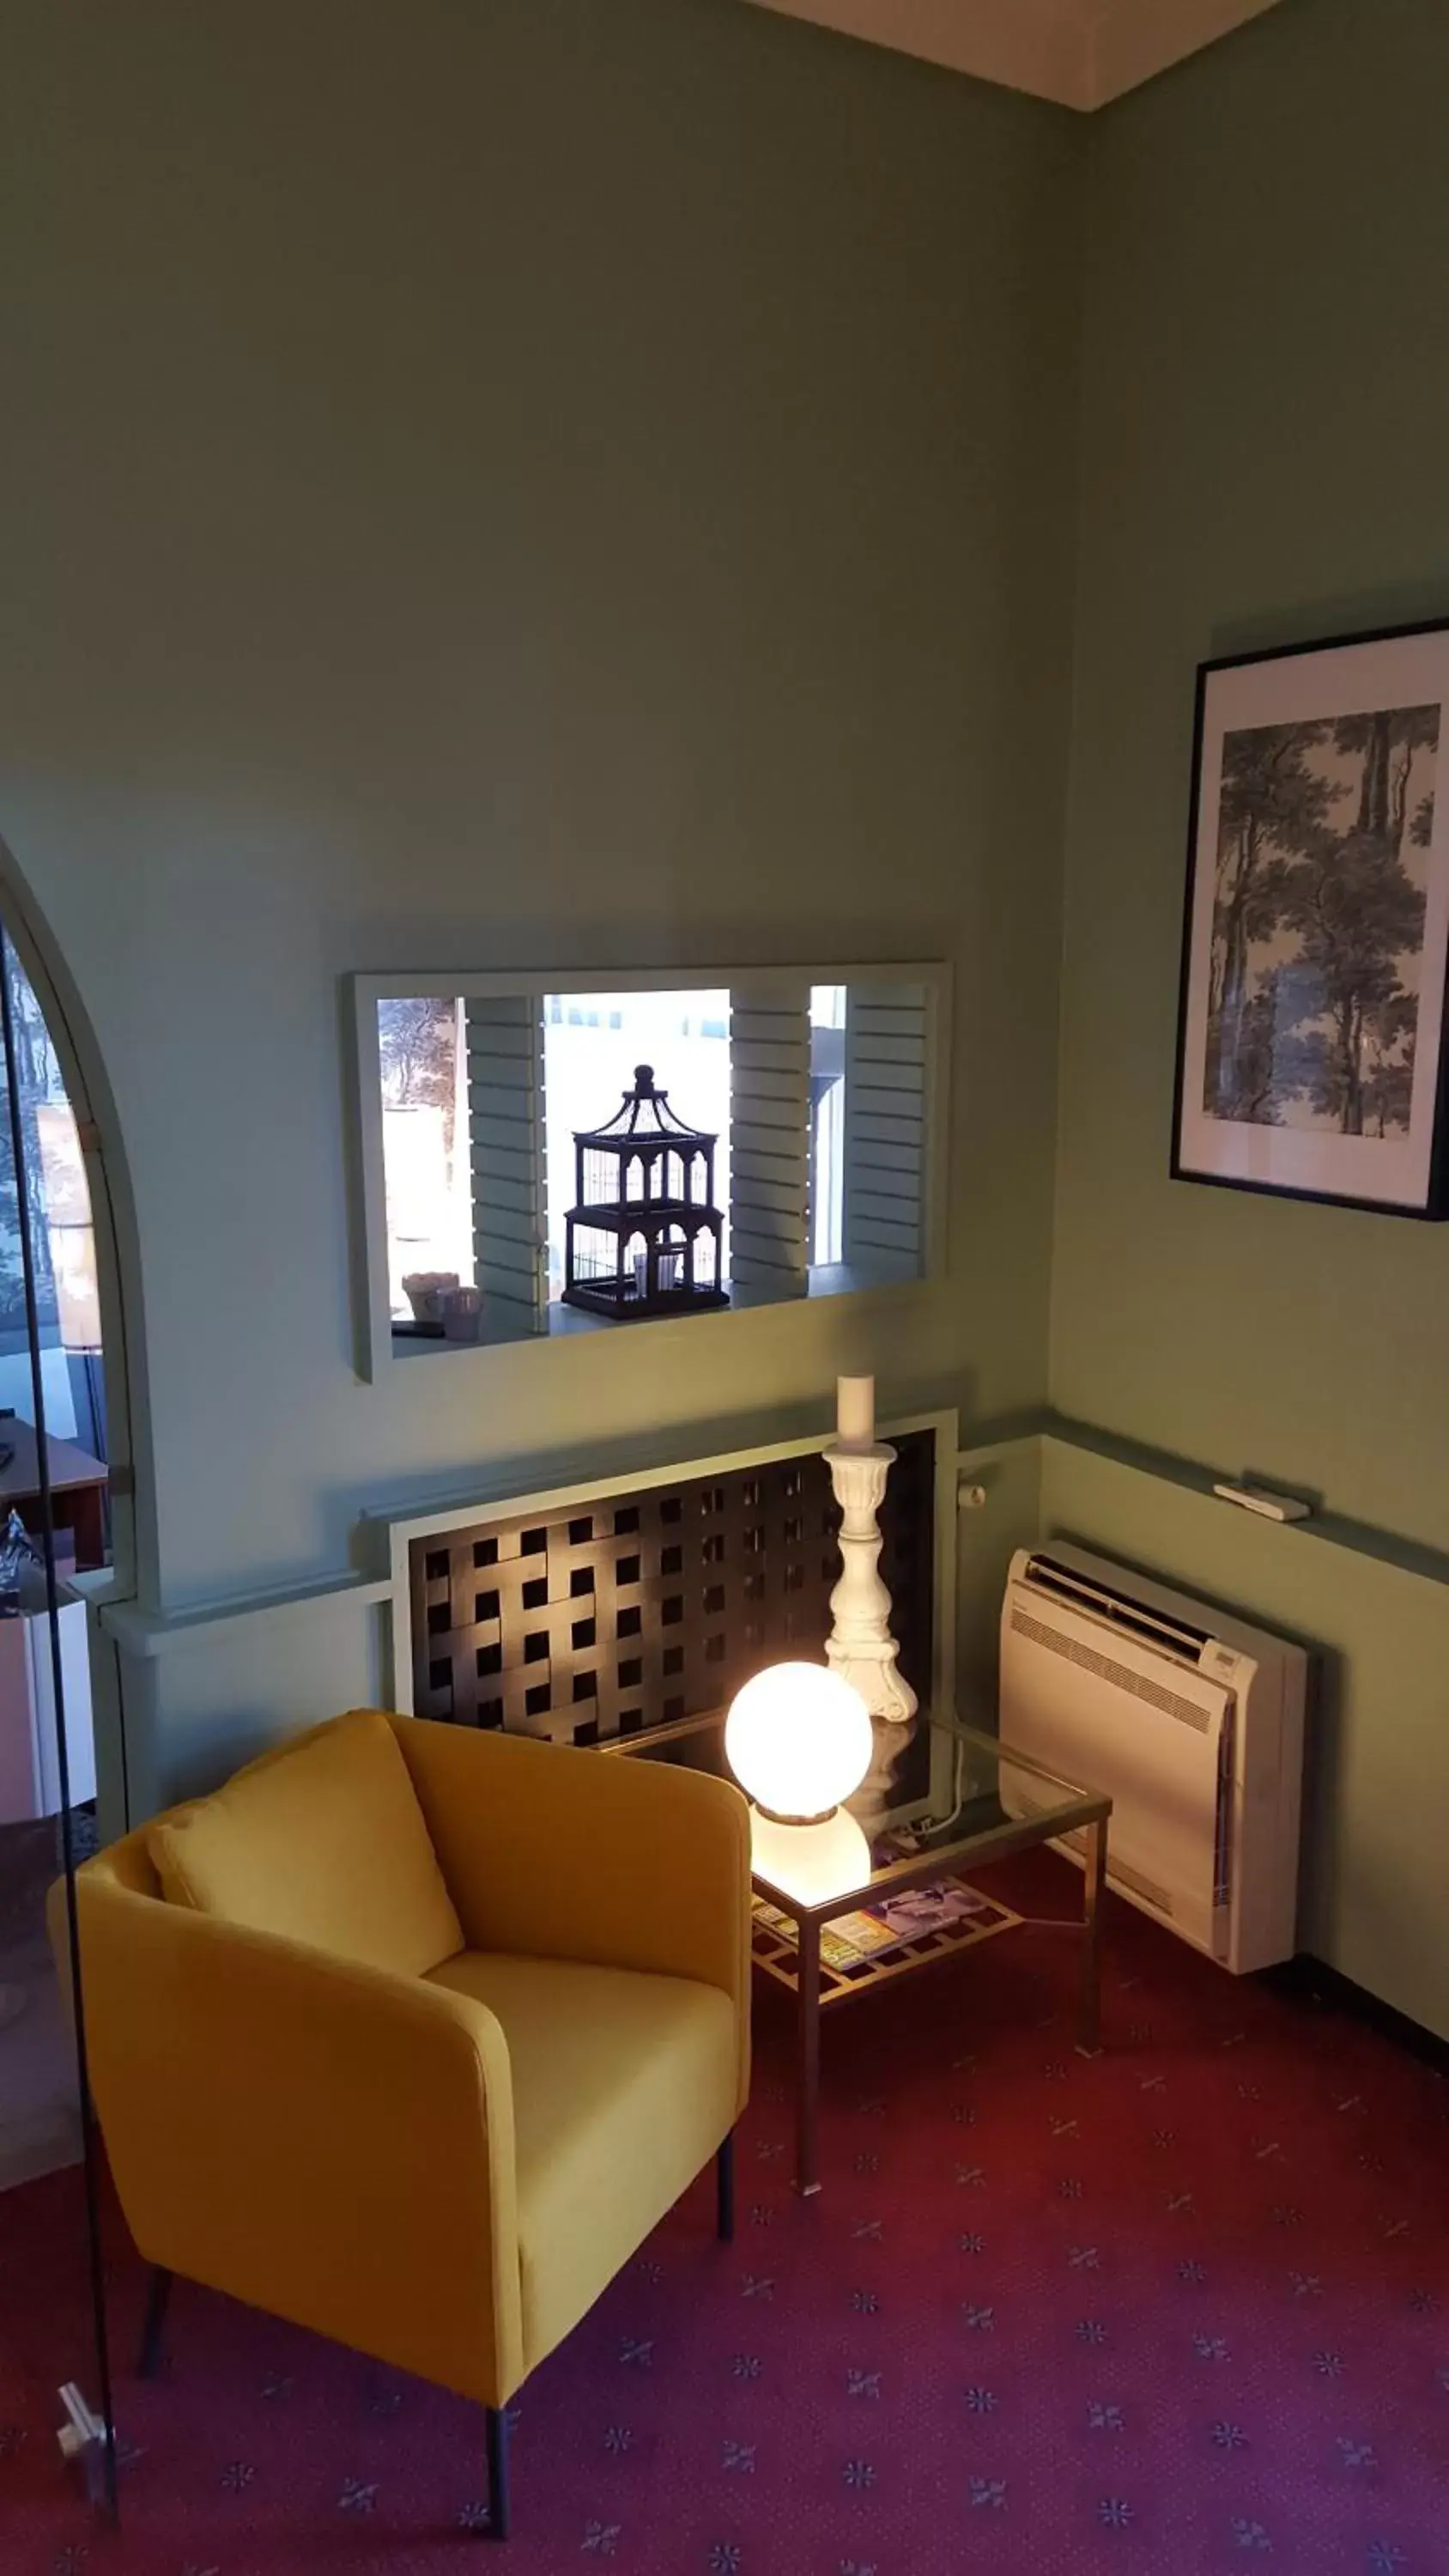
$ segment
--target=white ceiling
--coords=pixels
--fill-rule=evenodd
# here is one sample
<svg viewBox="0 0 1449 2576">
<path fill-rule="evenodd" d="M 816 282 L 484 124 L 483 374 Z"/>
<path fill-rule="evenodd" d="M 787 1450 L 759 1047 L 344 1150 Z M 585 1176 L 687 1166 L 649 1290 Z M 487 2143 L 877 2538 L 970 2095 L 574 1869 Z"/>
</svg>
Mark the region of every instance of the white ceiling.
<svg viewBox="0 0 1449 2576">
<path fill-rule="evenodd" d="M 1085 111 L 1097 108 L 1277 4 L 1275 0 L 753 0 L 755 4 Z"/>
</svg>

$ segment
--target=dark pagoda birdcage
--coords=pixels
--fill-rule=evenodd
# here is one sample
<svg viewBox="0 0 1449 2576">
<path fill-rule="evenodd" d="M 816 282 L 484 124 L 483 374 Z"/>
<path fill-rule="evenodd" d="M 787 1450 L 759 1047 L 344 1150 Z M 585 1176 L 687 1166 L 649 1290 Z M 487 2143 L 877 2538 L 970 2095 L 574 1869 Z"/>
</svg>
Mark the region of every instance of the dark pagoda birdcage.
<svg viewBox="0 0 1449 2576">
<path fill-rule="evenodd" d="M 691 1128 L 670 1109 L 667 1092 L 655 1087 L 652 1067 L 641 1064 L 616 1116 L 594 1131 L 576 1131 L 576 1203 L 566 1217 L 566 1302 L 616 1319 L 719 1308 L 729 1302 L 722 1284 L 722 1213 L 713 1203 L 716 1135 Z"/>
</svg>

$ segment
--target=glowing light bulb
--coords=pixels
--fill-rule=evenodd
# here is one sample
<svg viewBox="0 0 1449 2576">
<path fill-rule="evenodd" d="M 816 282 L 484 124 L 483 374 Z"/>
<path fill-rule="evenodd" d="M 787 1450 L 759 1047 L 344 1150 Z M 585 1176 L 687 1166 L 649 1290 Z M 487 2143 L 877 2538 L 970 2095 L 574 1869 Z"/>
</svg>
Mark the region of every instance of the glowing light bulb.
<svg viewBox="0 0 1449 2576">
<path fill-rule="evenodd" d="M 794 1661 L 770 1667 L 747 1683 L 733 1700 L 726 1723 L 725 1750 L 736 1779 L 766 1817 L 793 1825 L 825 1819 L 860 1784 L 870 1765 L 875 1745 L 869 1712 L 859 1692 L 839 1674 L 824 1666 Z"/>
</svg>

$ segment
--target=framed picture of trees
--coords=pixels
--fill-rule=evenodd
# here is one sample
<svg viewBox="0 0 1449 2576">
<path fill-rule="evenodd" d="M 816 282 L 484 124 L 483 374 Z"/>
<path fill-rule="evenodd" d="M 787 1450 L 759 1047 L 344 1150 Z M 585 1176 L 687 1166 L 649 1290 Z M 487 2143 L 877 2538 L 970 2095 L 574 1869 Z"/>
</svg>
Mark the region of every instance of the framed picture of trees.
<svg viewBox="0 0 1449 2576">
<path fill-rule="evenodd" d="M 1449 1214 L 1444 1013 L 1449 936 L 1449 792 L 1440 796 L 1441 757 L 1449 746 L 1449 622 L 1208 663 L 1198 673 L 1195 775 L 1179 1033 L 1173 1169 L 1174 1176 L 1433 1219 Z"/>
</svg>

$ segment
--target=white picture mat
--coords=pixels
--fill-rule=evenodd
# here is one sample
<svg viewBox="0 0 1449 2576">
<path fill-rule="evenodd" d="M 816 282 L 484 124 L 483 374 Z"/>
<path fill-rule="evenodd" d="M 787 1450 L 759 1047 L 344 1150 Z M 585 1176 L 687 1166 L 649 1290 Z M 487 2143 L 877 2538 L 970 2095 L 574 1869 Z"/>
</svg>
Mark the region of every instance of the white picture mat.
<svg viewBox="0 0 1449 2576">
<path fill-rule="evenodd" d="M 1443 765 L 1449 753 L 1449 631 L 1344 645 L 1208 672 L 1205 684 L 1178 1145 L 1178 1164 L 1184 1173 L 1409 1208 L 1422 1207 L 1429 1196 L 1449 937 L 1449 802 Z M 1427 856 L 1427 896 L 1409 1134 L 1402 1139 L 1357 1137 L 1227 1121 L 1208 1115 L 1202 1106 L 1206 1057 L 1208 974 L 1216 880 L 1218 822 L 1224 737 L 1238 730 L 1435 704 L 1442 709 L 1433 834 Z"/>
</svg>

